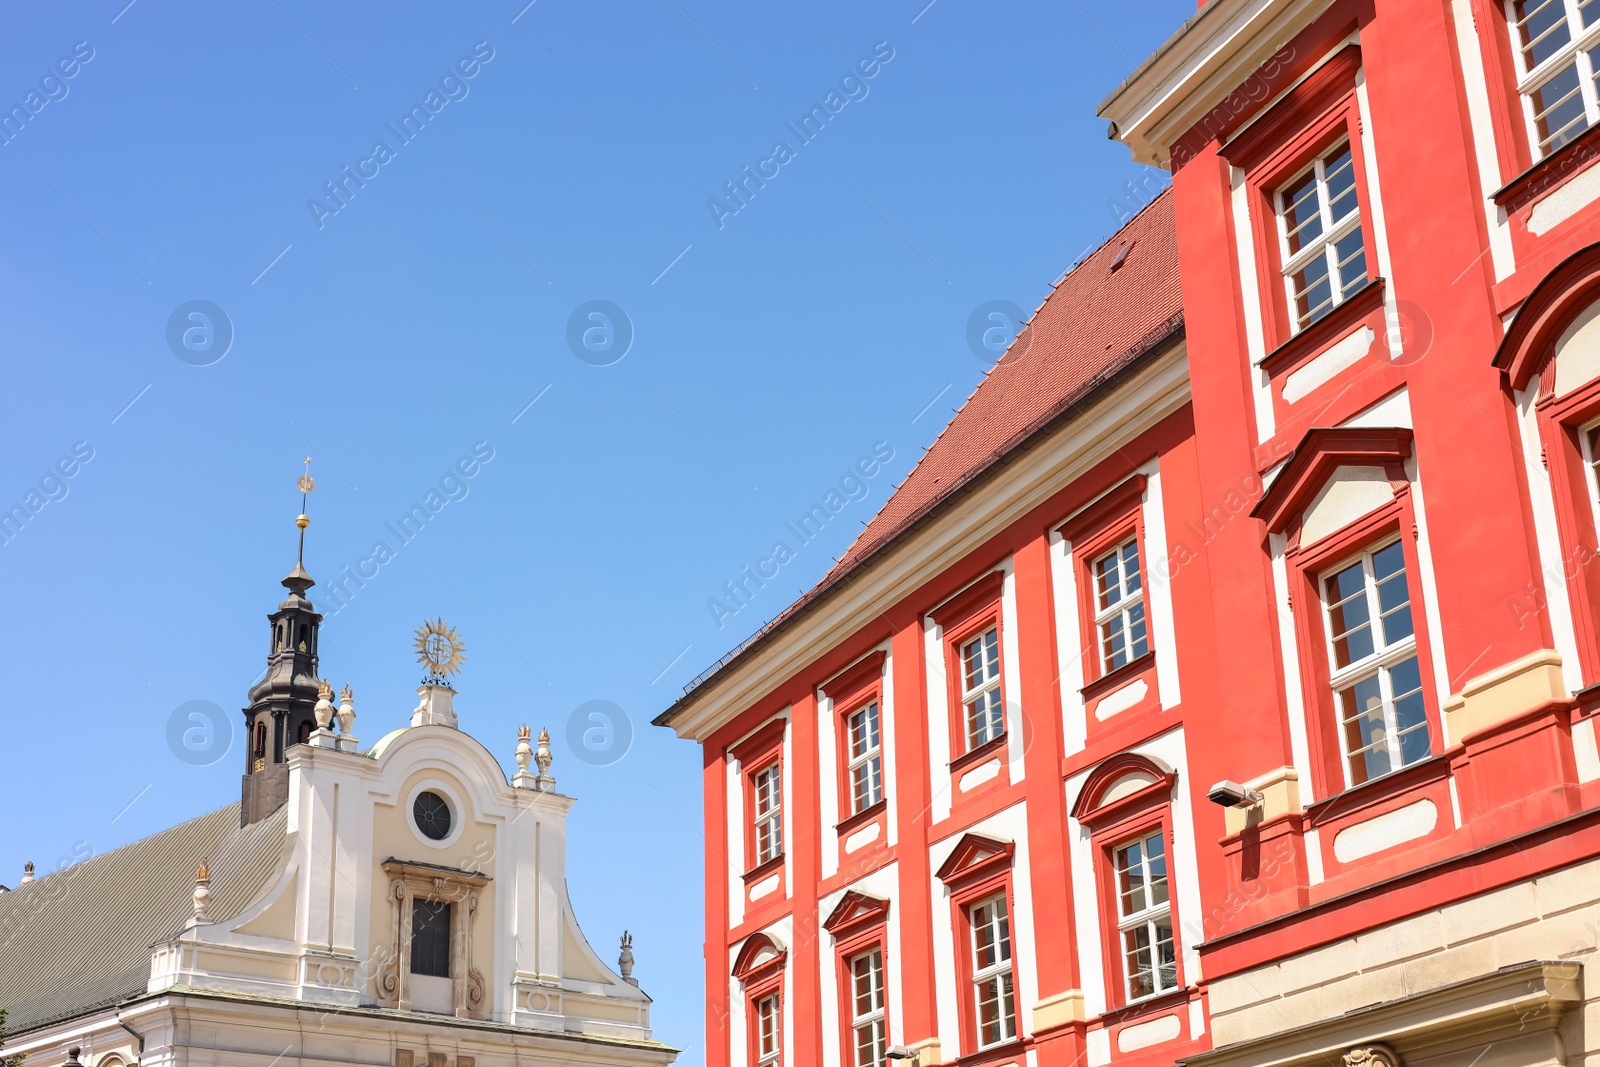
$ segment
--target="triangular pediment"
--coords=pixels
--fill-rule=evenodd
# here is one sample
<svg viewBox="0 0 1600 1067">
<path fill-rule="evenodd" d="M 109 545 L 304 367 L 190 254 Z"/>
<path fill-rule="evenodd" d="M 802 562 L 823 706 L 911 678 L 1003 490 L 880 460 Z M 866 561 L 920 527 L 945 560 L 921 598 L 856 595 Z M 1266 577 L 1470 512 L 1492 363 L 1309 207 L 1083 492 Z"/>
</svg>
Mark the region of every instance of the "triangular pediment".
<svg viewBox="0 0 1600 1067">
<path fill-rule="evenodd" d="M 959 882 L 1010 865 L 1015 843 L 1002 841 L 969 832 L 963 836 L 950 855 L 937 871 L 937 877 L 946 883 Z"/>
<path fill-rule="evenodd" d="M 889 901 L 852 890 L 846 892 L 824 922 L 823 928 L 836 935 L 845 930 L 878 923 L 886 920 L 890 905 Z"/>
</svg>

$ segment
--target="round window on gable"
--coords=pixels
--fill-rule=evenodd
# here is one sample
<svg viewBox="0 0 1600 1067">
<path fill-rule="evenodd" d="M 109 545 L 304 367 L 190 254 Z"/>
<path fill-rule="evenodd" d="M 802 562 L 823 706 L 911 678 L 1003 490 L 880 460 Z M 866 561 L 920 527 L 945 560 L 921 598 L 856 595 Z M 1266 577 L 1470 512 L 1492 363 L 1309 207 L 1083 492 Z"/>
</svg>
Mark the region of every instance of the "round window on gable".
<svg viewBox="0 0 1600 1067">
<path fill-rule="evenodd" d="M 432 791 L 423 791 L 417 795 L 413 804 L 413 819 L 418 830 L 427 838 L 437 841 L 445 839 L 450 833 L 452 825 L 452 815 L 447 802 L 440 794 Z"/>
</svg>

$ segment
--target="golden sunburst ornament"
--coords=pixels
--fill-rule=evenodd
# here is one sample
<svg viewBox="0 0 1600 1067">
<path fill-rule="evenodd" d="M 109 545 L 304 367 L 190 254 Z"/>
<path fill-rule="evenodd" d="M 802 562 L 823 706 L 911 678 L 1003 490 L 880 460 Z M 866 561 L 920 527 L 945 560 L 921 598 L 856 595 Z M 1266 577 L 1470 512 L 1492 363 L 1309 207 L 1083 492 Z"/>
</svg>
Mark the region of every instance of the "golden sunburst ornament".
<svg viewBox="0 0 1600 1067">
<path fill-rule="evenodd" d="M 415 631 L 414 647 L 419 661 L 428 668 L 430 680 L 436 679 L 441 682 L 459 671 L 466 658 L 464 643 L 453 627 L 449 627 L 441 619 L 427 620 Z"/>
</svg>

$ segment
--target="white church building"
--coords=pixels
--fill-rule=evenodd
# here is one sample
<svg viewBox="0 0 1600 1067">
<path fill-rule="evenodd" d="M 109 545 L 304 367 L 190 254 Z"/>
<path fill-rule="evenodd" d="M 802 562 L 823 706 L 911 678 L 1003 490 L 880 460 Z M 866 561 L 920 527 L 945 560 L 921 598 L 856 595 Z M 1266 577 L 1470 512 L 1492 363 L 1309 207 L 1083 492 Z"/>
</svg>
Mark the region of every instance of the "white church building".
<svg viewBox="0 0 1600 1067">
<path fill-rule="evenodd" d="M 166 1067 L 285 1067 L 316 1064 L 409 1067 L 529 1067 L 542 1064 L 655 1067 L 673 1062 L 676 1050 L 651 1038 L 648 998 L 633 979 L 630 940 L 624 935 L 616 970 L 595 952 L 579 927 L 566 888 L 566 818 L 574 800 L 556 791 L 546 733 L 535 750 L 525 726 L 513 749 L 518 770 L 509 781 L 491 752 L 458 726 L 449 679 L 461 663 L 461 642 L 439 622 L 420 629 L 417 649 L 428 670 L 409 724 L 364 747 L 357 741 L 352 693 L 333 694 L 317 673 L 318 615 L 305 594 L 314 583 L 299 562 L 283 583 L 290 593 L 272 615 L 267 676 L 249 692 L 241 802 L 37 879 L 0 895 L 0 1004 L 9 1014 L 4 1055 L 27 1054 L 29 1067 Z"/>
</svg>

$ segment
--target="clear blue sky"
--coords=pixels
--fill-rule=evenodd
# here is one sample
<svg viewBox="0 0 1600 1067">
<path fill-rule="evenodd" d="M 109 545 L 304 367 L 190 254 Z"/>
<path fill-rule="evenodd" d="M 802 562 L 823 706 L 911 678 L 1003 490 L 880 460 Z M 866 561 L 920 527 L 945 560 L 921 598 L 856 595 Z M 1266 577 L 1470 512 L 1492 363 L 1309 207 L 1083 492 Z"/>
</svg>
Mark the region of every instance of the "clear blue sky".
<svg viewBox="0 0 1600 1067">
<path fill-rule="evenodd" d="M 288 0 L 215 5 L 99 1 L 15 10 L 0 45 L 0 104 L 37 107 L 0 148 L 0 343 L 7 357 L 0 506 L 37 507 L 0 549 L 6 659 L 0 787 L 12 812 L 0 839 L 0 881 L 14 885 L 23 863 L 107 850 L 238 798 L 238 710 L 265 661 L 266 623 L 294 557 L 295 481 L 308 454 L 316 480 L 306 558 L 319 608 L 344 567 L 371 577 L 323 627 L 322 673 L 354 688 L 364 741 L 403 723 L 416 698 L 410 631 L 440 614 L 466 637 L 470 659 L 458 684 L 460 720 L 510 767 L 518 723 L 552 728 L 560 788 L 580 798 L 570 823 L 570 885 L 584 929 L 607 959 L 629 926 L 660 1037 L 702 1062 L 700 753 L 649 722 L 689 680 L 823 574 L 982 376 L 986 363 L 967 341 L 973 310 L 998 299 L 1031 310 L 1066 266 L 1116 227 L 1112 202 L 1165 183 L 1108 140 L 1093 106 L 1193 10 L 1192 2 L 980 4 L 970 0 L 754 5 L 698 0 L 331 6 Z M 894 455 L 737 615 L 707 605 L 881 441 Z M 195 699 L 226 709 L 235 747 L 209 766 L 182 761 L 168 748 L 168 719 Z M 632 722 L 632 749 L 604 767 L 579 761 L 565 735 L 575 708 L 609 700 Z M 577 358 L 567 338 L 575 309 L 608 300 L 632 321 L 632 346 Z M 234 335 L 223 358 L 199 321 L 181 360 L 167 338 L 173 312 L 198 299 L 222 308 Z M 445 482 L 423 531 L 405 544 L 389 530 L 482 441 L 494 452 L 471 479 Z M 833 92 L 837 111 L 808 143 L 789 128 Z M 770 176 L 740 205 L 723 188 L 747 167 Z M 323 188 L 348 168 L 365 179 L 340 205 Z M 416 104 L 429 118 L 407 144 L 392 129 Z"/>
</svg>

